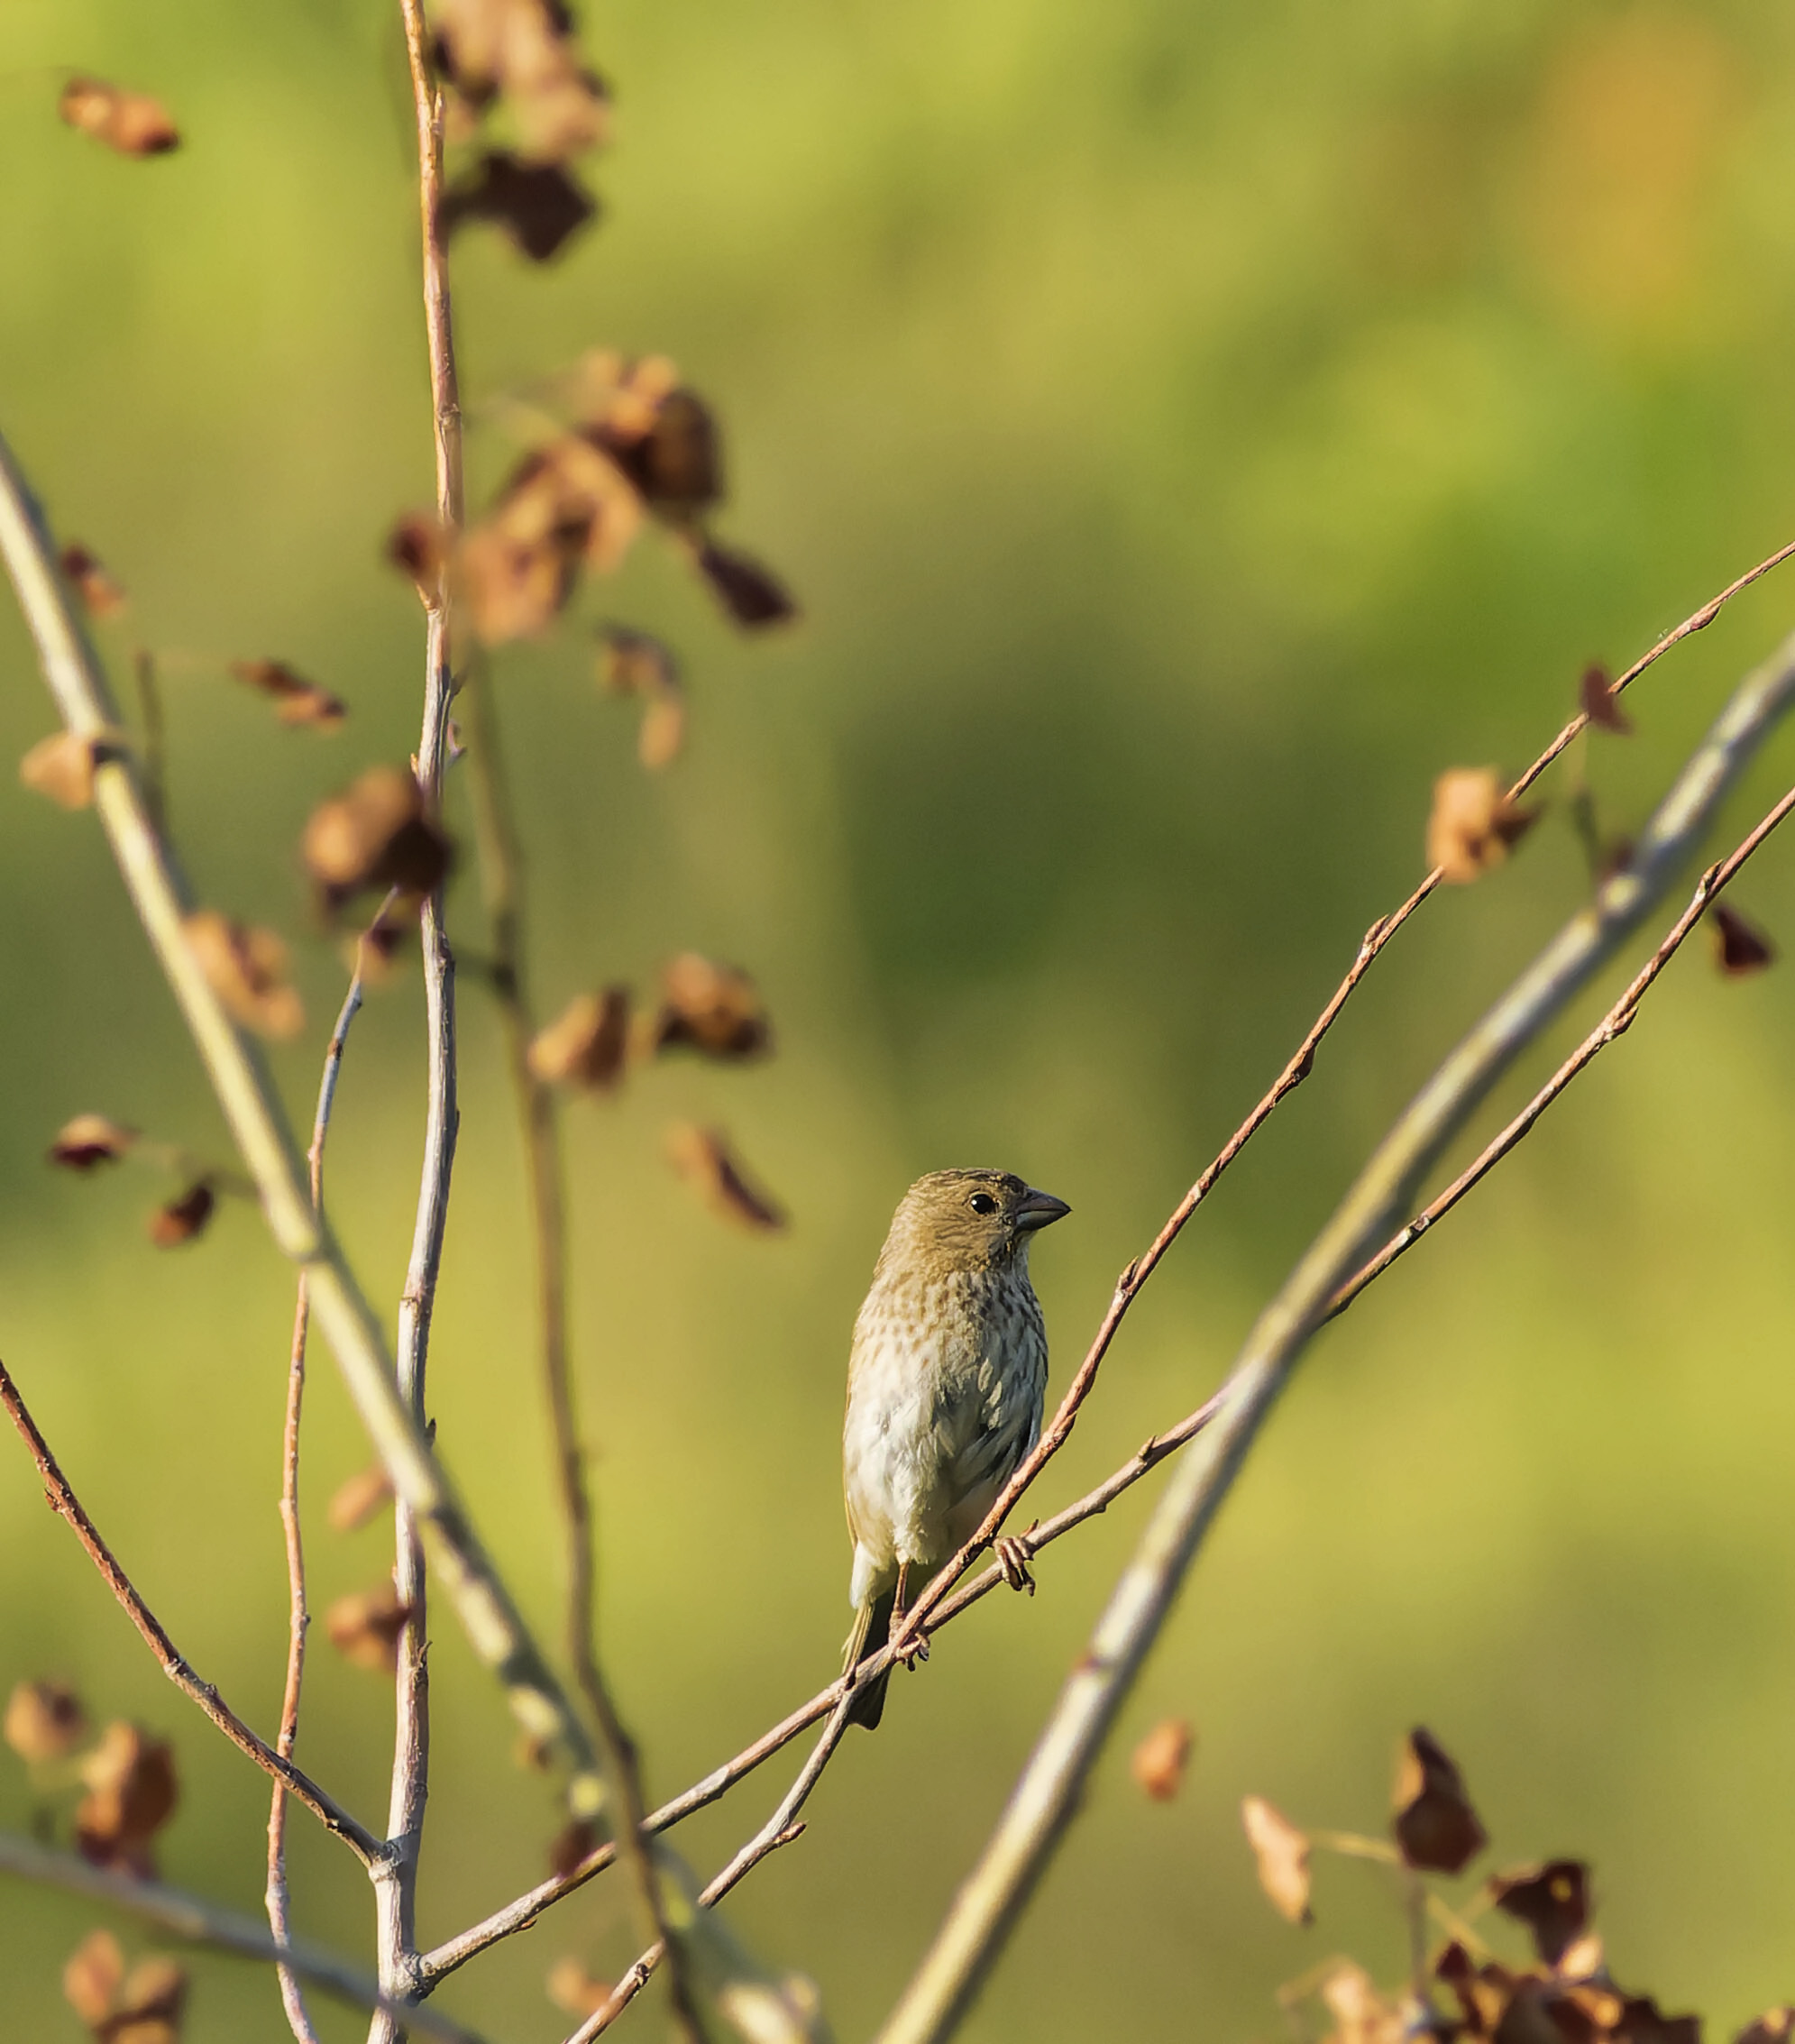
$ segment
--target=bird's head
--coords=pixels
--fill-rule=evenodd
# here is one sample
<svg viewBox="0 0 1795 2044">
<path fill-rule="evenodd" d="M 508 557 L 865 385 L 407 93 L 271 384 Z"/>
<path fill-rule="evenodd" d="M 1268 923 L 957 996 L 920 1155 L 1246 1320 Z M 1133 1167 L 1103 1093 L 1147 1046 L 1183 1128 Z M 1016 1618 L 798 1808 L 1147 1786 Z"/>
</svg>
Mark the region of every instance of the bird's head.
<svg viewBox="0 0 1795 2044">
<path fill-rule="evenodd" d="M 930 1173 L 911 1186 L 896 1211 L 886 1251 L 927 1268 L 957 1269 L 1026 1267 L 1028 1247 L 1034 1233 L 1071 1211 L 1065 1202 L 1031 1187 L 1013 1174 L 990 1169 L 957 1169 Z"/>
</svg>

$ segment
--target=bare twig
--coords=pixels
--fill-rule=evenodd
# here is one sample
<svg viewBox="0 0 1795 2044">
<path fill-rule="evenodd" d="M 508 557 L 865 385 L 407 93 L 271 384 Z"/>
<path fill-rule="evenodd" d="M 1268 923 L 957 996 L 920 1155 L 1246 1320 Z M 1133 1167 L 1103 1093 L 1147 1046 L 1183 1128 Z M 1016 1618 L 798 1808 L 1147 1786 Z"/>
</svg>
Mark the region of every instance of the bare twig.
<svg viewBox="0 0 1795 2044">
<path fill-rule="evenodd" d="M 395 1735 L 389 1818 L 392 1856 L 376 1884 L 377 1946 L 381 1985 L 396 1996 L 417 1987 L 416 1891 L 429 1772 L 426 1576 L 419 1518 L 402 1496 L 395 1501 L 395 1590 L 406 1616 L 397 1645 Z M 400 1306 L 398 1341 L 398 1388 L 417 1428 L 426 1430 L 426 1373 L 432 1315 L 443 1248 L 458 1127 L 454 965 L 444 927 L 441 886 L 421 904 L 420 928 L 427 1037 L 426 1138 L 412 1248 Z M 462 514 L 462 435 L 447 260 L 439 222 L 443 167 L 444 102 L 432 72 L 422 0 L 400 0 L 415 106 L 419 170 L 423 292 L 433 414 L 437 517 L 447 530 L 458 528 Z M 425 701 L 416 772 L 427 808 L 439 810 L 453 683 L 451 669 L 449 586 L 446 571 L 427 596 Z M 379 2015 L 370 2030 L 370 2044 L 390 2044 L 398 2033 L 389 2016 Z"/>
<path fill-rule="evenodd" d="M 1653 815 L 1626 867 L 1608 879 L 1455 1049 L 1397 1123 L 1253 1330 L 1223 1389 L 1223 1409 L 1172 1478 L 1030 1756 L 990 1840 L 880 2036 L 880 2044 L 933 2044 L 956 2030 L 1057 1845 L 1110 1727 L 1224 1497 L 1336 1291 L 1409 1204 L 1415 1186 L 1521 1049 L 1529 1043 L 1635 928 L 1698 840 L 1726 788 L 1795 695 L 1795 638 L 1744 683 Z"/>
<path fill-rule="evenodd" d="M 1489 1141 L 1471 1164 L 1340 1288 L 1330 1303 L 1327 1318 L 1342 1314 L 1368 1285 L 1383 1274 L 1525 1137 L 1546 1109 L 1594 1059 L 1631 1027 L 1641 999 L 1724 888 L 1795 806 L 1795 789 L 1791 789 L 1726 858 L 1707 869 L 1685 911 L 1635 979 L 1596 1027 L 1507 1125 Z"/>
<path fill-rule="evenodd" d="M 188 1943 L 284 1966 L 336 1998 L 364 2009 L 391 2008 L 373 1980 L 331 1952 L 307 1943 L 275 1940 L 252 1920 L 165 1884 L 97 1867 L 82 1858 L 11 1834 L 0 1833 L 0 1871 L 41 1885 L 53 1886 L 111 1905 Z M 407 2025 L 454 2044 L 482 2044 L 478 2034 L 437 2012 L 405 2009 Z"/>
<path fill-rule="evenodd" d="M 302 1529 L 298 1504 L 298 1465 L 309 1308 L 307 1272 L 298 1278 L 283 1444 L 280 1510 L 288 1576 L 289 1639 L 277 1752 L 289 1761 L 295 1749 L 308 1625 Z M 321 1212 L 323 1154 L 348 1032 L 363 998 L 362 949 L 358 946 L 353 976 L 326 1049 L 307 1158 L 314 1209 Z M 290 1943 L 289 1901 L 285 1854 L 287 1794 L 278 1783 L 271 1794 L 268 1834 L 266 1908 L 271 1932 L 279 1944 Z M 283 2005 L 297 2044 L 319 2044 L 297 1975 L 284 1964 L 277 1969 Z"/>
<path fill-rule="evenodd" d="M 1140 1290 L 1216 1183 L 1287 1097 L 1311 1074 L 1316 1050 L 1377 958 L 1442 881 L 1442 871 L 1431 871 L 1397 909 L 1369 926 L 1350 968 L 1273 1084 L 1177 1206 L 1146 1251 L 1124 1269 L 1096 1334 L 1041 1439 L 1008 1481 L 978 1529 L 911 1606 L 894 1645 L 902 1651 L 928 1632 L 927 1618 L 974 1558 L 989 1547 L 1015 1506 L 1069 1436 L 1117 1330 Z M 1735 580 L 1666 634 L 1610 684 L 1609 694 L 1616 697 L 1679 642 L 1710 625 L 1726 602 L 1795 554 L 1792 541 Z M 1519 799 L 1587 726 L 1589 719 L 1582 711 L 1569 720 L 1511 787 L 1509 801 Z"/>
<path fill-rule="evenodd" d="M 567 1327 L 565 1207 L 558 1110 L 554 1092 L 531 1069 L 528 1054 L 534 1031 L 525 945 L 525 883 L 489 674 L 481 673 L 468 691 L 471 729 L 467 757 L 476 821 L 476 834 L 491 933 L 490 983 L 499 1004 L 529 1182 L 543 1372 L 564 1534 L 566 1636 L 569 1659 L 592 1720 L 614 1815 L 611 1826 L 634 1884 L 646 1935 L 673 1956 L 667 1970 L 675 2025 L 692 2044 L 700 2039 L 679 1939 L 672 1931 L 646 1827 L 646 1812 L 634 1746 L 601 1671 L 594 1631 L 594 1527 L 572 1371 Z"/>
<path fill-rule="evenodd" d="M 45 1439 L 34 1422 L 4 1362 L 0 1362 L 0 1403 L 28 1447 L 44 1485 L 47 1503 L 69 1525 L 102 1577 L 170 1680 L 237 1746 L 352 1847 L 365 1866 L 376 1865 L 385 1851 L 384 1845 L 281 1754 L 270 1747 L 224 1703 L 215 1686 L 203 1681 L 176 1649 L 168 1634 L 124 1572 L 67 1480 Z"/>
<path fill-rule="evenodd" d="M 283 1253 L 308 1269 L 312 1315 L 332 1347 L 353 1401 L 394 1486 L 432 1539 L 432 1561 L 478 1656 L 494 1671 L 523 1729 L 559 1751 L 570 1766 L 569 1802 L 585 1808 L 600 1792 L 590 1738 L 490 1559 L 464 1508 L 398 1390 L 385 1340 L 326 1219 L 315 1215 L 289 1128 L 258 1048 L 226 1013 L 182 931 L 191 896 L 167 841 L 151 824 L 134 761 L 117 743 L 117 718 L 105 676 L 57 575 L 55 544 L 4 439 L 0 439 L 0 545 L 39 651 L 42 671 L 67 729 L 96 747 L 94 804 L 148 940 L 171 987 L 243 1159 L 254 1179 L 271 1234 Z"/>
</svg>

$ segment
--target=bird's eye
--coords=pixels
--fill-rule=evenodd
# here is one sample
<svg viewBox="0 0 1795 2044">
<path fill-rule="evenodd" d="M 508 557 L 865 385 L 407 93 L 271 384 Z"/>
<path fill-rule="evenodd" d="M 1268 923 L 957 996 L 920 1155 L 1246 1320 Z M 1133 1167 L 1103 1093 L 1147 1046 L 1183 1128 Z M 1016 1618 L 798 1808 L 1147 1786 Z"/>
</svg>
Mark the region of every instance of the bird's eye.
<svg viewBox="0 0 1795 2044">
<path fill-rule="evenodd" d="M 982 1191 L 972 1194 L 969 1203 L 973 1210 L 981 1215 L 987 1216 L 994 1214 L 998 1211 L 999 1203 L 994 1196 Z"/>
</svg>

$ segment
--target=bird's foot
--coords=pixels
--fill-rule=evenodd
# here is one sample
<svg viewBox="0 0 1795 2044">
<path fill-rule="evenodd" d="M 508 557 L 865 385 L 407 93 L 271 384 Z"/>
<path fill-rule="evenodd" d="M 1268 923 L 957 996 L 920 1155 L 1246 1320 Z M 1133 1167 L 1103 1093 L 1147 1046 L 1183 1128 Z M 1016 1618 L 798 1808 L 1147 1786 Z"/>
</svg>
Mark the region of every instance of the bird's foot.
<svg viewBox="0 0 1795 2044">
<path fill-rule="evenodd" d="M 1025 1537 L 1001 1535 L 994 1543 L 995 1556 L 1005 1581 L 1012 1590 L 1034 1595 L 1037 1585 L 1029 1567 L 1030 1552 Z"/>
<path fill-rule="evenodd" d="M 896 1653 L 896 1658 L 909 1670 L 913 1671 L 919 1663 L 925 1662 L 930 1658 L 929 1642 L 926 1636 L 919 1634 L 902 1641 Z"/>
</svg>

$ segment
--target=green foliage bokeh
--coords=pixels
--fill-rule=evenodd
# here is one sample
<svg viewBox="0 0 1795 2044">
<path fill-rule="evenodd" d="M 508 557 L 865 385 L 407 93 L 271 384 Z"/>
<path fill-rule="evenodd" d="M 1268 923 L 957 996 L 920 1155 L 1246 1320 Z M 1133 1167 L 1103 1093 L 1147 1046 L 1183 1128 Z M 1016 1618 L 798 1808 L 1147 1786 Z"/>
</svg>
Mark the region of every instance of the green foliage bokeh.
<svg viewBox="0 0 1795 2044">
<path fill-rule="evenodd" d="M 1770 1 L 754 0 L 589 7 L 582 24 L 618 96 L 604 213 L 562 263 L 536 271 L 471 234 L 456 257 L 457 309 L 477 499 L 510 457 L 487 401 L 592 344 L 670 353 L 728 433 L 728 530 L 788 575 L 801 626 L 746 644 L 647 545 L 498 682 L 535 895 L 535 976 L 550 1013 L 575 992 L 695 947 L 753 969 L 780 1053 L 765 1069 L 664 1068 L 569 1118 L 580 1382 L 602 1524 L 600 1637 L 664 1796 L 733 1751 L 832 1674 L 847 1611 L 837 1429 L 847 1331 L 888 1214 L 911 1177 L 946 1163 L 1002 1163 L 1072 1203 L 1037 1276 L 1058 1379 L 1135 1253 L 1294 1046 L 1376 915 L 1419 870 L 1430 777 L 1446 765 L 1531 759 L 1573 703 L 1583 663 L 1618 665 L 1792 532 L 1795 32 Z M 1593 1861 L 1616 1972 L 1717 2033 L 1790 1993 L 1791 1175 L 1787 968 L 1737 985 L 1699 944 L 1513 1162 L 1316 1346 L 1131 1703 L 1067 1848 L 965 2034 L 978 2041 L 1269 2035 L 1274 1985 L 1336 1948 L 1390 1976 L 1403 1963 L 1398 1910 L 1365 1868 L 1328 1869 L 1299 1934 L 1257 1893 L 1236 1806 L 1270 1794 L 1300 1820 L 1376 1829 L 1392 1753 L 1424 1721 L 1464 1765 L 1496 1858 Z M 131 589 L 136 628 L 170 655 L 169 801 L 203 896 L 288 930 L 311 1024 L 274 1055 L 297 1120 L 343 976 L 307 916 L 294 847 L 310 805 L 415 742 L 422 633 L 411 594 L 380 564 L 395 513 L 431 488 L 414 206 L 398 13 L 371 0 L 12 0 L 0 24 L 0 422 L 47 500 Z M 254 1216 L 159 1253 L 142 1232 L 156 1187 L 135 1169 L 77 1183 L 42 1163 L 62 1120 L 97 1108 L 201 1150 L 224 1140 L 91 820 L 0 790 L 0 1348 L 99 1524 L 195 1665 L 263 1728 L 277 1711 L 287 1621 L 276 1508 L 291 1285 Z M 1460 1029 L 1581 896 L 1562 801 L 1510 868 L 1435 903 L 1379 967 L 1296 1097 L 1200 1217 L 1140 1306 L 1046 1486 L 1056 1504 L 1195 1404 L 1389 1116 Z M 1055 1550 L 1033 1601 L 999 1599 L 956 1627 L 811 1806 L 811 1829 L 728 1905 L 757 1947 L 819 1981 L 844 2039 L 868 2035 L 939 1919 L 1127 1550 L 1151 1485 Z M 464 1125 L 431 1375 L 443 1450 L 534 1619 L 556 1631 L 559 1572 L 522 1225 L 522 1178 L 493 1017 L 463 982 Z M 31 1673 L 178 1742 L 185 1804 L 162 1852 L 168 1878 L 254 1911 L 261 1888 L 262 1783 L 159 1673 L 0 1440 L 0 1689 Z M 422 1907 L 440 1937 L 537 1877 L 554 1822 L 450 1618 L 434 1622 L 436 1760 Z M 374 1297 L 396 1298 L 422 1120 L 416 968 L 371 1002 L 349 1049 L 328 1178 L 338 1224 Z M 1616 830 L 1641 814 L 1734 678 L 1787 628 L 1795 587 L 1772 576 L 1629 698 L 1640 729 L 1588 762 Z M 443 1992 L 507 2039 L 562 2036 L 541 1989 L 554 1956 L 609 1975 L 631 1955 L 614 1879 L 592 1887 Z M 633 711 L 600 696 L 589 626 L 599 614 L 661 632 L 682 650 L 693 698 L 690 756 L 664 778 L 634 760 Z M 316 1634 L 299 1756 L 371 1819 L 385 1806 L 387 1706 Z M 75 2039 L 55 1977 L 93 1912 L 10 1884 L 0 1910 L 8 2035 Z M 661 1152 L 674 1114 L 726 1123 L 795 1217 L 790 1236 L 751 1242 L 697 1208 Z M 56 123 L 69 69 L 162 96 L 187 135 L 178 156 L 119 161 Z M 365 1887 L 302 1812 L 292 1819 L 298 1929 L 360 1952 Z M 284 656 L 344 696 L 336 737 L 279 730 L 218 657 Z M 190 2043 L 283 2034 L 270 1980 L 199 1962 Z M 327 1358 L 315 1355 L 305 1470 L 315 1508 L 365 1457 Z M 1199 1730 L 1183 1797 L 1149 1806 L 1118 1763 L 1157 1718 Z M 0 615 L 0 756 L 51 727 L 26 638 Z M 759 1824 L 787 1762 L 678 1835 L 707 1873 Z M 383 1535 L 331 1535 L 313 1515 L 314 1607 L 379 1577 Z M 1795 941 L 1789 847 L 1773 844 L 1740 899 Z M 1787 739 L 1729 811 L 1742 829 L 1788 776 Z M 0 1824 L 29 1821 L 22 1769 L 0 1755 Z M 470 949 L 482 941 L 465 865 L 450 905 Z"/>
</svg>

